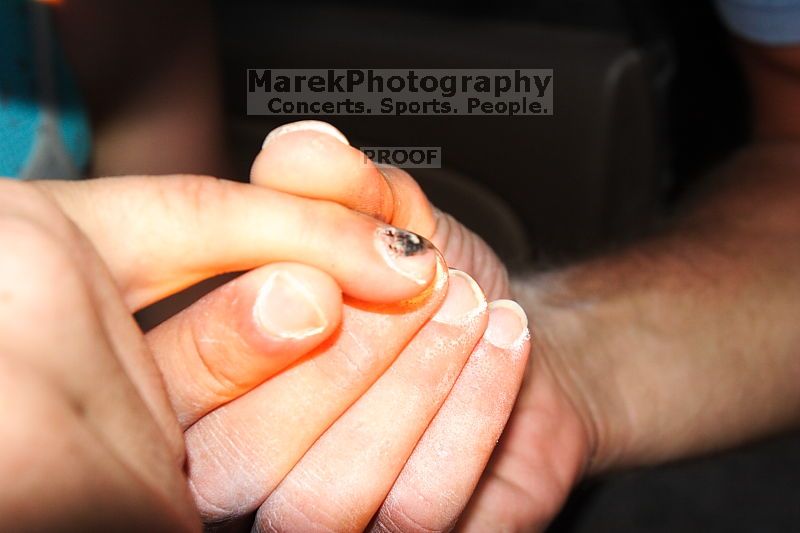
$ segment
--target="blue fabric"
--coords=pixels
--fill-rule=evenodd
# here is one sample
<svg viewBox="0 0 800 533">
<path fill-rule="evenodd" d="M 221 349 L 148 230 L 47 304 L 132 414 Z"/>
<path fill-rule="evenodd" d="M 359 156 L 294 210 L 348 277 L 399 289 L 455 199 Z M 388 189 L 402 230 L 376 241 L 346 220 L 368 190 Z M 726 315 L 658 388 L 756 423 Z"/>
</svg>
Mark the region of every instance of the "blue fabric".
<svg viewBox="0 0 800 533">
<path fill-rule="evenodd" d="M 24 166 L 35 142 L 39 120 L 39 106 L 36 90 L 35 64 L 33 64 L 30 28 L 27 15 L 27 6 L 22 1 L 0 1 L 0 176 L 16 177 Z"/>
<path fill-rule="evenodd" d="M 732 32 L 745 39 L 764 45 L 785 45 L 800 44 L 800 0 L 716 0 L 717 7 L 724 22 Z"/>
<path fill-rule="evenodd" d="M 0 176 L 16 178 L 30 163 L 34 148 L 43 140 L 42 125 L 42 103 L 38 76 L 41 68 L 36 62 L 35 45 L 31 17 L 31 7 L 26 0 L 0 0 Z M 57 116 L 58 135 L 75 169 L 83 170 L 88 162 L 90 153 L 90 131 L 87 117 L 60 50 L 52 49 L 51 54 L 56 82 L 55 109 Z"/>
<path fill-rule="evenodd" d="M 59 126 L 62 140 L 77 168 L 84 171 L 90 158 L 91 148 L 91 132 L 87 114 L 79 93 L 60 50 L 56 49 L 53 53 L 56 59 L 59 117 Z"/>
</svg>

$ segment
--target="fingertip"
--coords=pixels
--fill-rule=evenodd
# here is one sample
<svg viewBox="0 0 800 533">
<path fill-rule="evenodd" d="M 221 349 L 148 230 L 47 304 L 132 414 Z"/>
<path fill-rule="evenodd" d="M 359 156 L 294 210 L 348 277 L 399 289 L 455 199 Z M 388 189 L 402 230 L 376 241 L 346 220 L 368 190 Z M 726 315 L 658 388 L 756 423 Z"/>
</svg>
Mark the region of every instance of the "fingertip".
<svg viewBox="0 0 800 533">
<path fill-rule="evenodd" d="M 297 127 L 297 123 L 288 124 L 270 133 L 253 163 L 250 175 L 251 183 L 306 198 L 331 201 L 386 222 L 391 221 L 394 202 L 391 187 L 374 163 L 358 148 L 350 146 L 342 134 L 328 124 L 314 121 L 304 121 L 311 123 L 312 127 Z"/>
<path fill-rule="evenodd" d="M 282 262 L 273 264 L 263 268 L 258 274 L 260 286 L 254 301 L 252 313 L 254 324 L 259 332 L 270 339 L 285 342 L 293 341 L 319 344 L 339 325 L 341 319 L 342 295 L 339 286 L 331 276 L 317 268 L 297 263 Z"/>
<path fill-rule="evenodd" d="M 374 240 L 375 248 L 385 264 L 405 282 L 401 283 L 392 283 L 388 280 L 383 285 L 383 289 L 392 292 L 399 289 L 403 297 L 414 297 L 431 284 L 436 276 L 438 260 L 438 252 L 428 240 L 414 233 L 392 226 L 379 226 L 376 230 Z M 397 281 L 401 280 L 395 276 Z"/>
<path fill-rule="evenodd" d="M 295 263 L 275 263 L 248 272 L 205 296 L 185 310 L 148 332 L 147 339 L 165 382 L 170 400 L 184 429 L 212 410 L 240 396 L 286 368 L 318 347 L 337 329 L 341 321 L 342 297 L 339 287 L 329 275 L 312 267 Z"/>
<path fill-rule="evenodd" d="M 303 120 L 282 125 L 272 130 L 266 137 L 262 144 L 262 149 L 272 142 L 286 134 L 296 132 L 314 132 L 328 136 L 348 146 L 350 142 L 342 132 L 329 123 L 315 120 Z"/>
<path fill-rule="evenodd" d="M 392 206 L 391 211 L 392 215 L 390 220 L 392 224 L 402 227 L 428 238 L 432 237 L 436 228 L 436 218 L 434 209 L 418 182 L 409 174 L 401 169 L 390 167 L 384 167 L 379 169 L 391 192 Z"/>
<path fill-rule="evenodd" d="M 322 186 L 324 191 L 331 188 L 331 182 L 336 173 L 346 169 L 350 175 L 363 162 L 354 157 L 352 153 L 357 151 L 339 137 L 321 128 L 308 129 L 294 128 L 294 124 L 288 124 L 270 132 L 264 142 L 251 167 L 250 180 L 253 184 L 272 187 L 278 190 L 306 197 L 314 197 L 314 189 Z M 340 185 L 347 182 L 344 177 L 338 180 L 333 180 L 333 184 Z"/>
<path fill-rule="evenodd" d="M 470 322 L 485 312 L 487 308 L 486 298 L 482 290 L 475 280 L 467 274 L 458 270 L 450 269 L 448 290 L 444 301 L 432 318 L 433 321 L 456 325 L 462 325 Z"/>
<path fill-rule="evenodd" d="M 529 339 L 528 320 L 525 311 L 515 302 L 511 300 L 497 300 L 489 303 L 489 322 L 483 338 L 493 345 L 504 350 L 521 348 Z"/>
</svg>

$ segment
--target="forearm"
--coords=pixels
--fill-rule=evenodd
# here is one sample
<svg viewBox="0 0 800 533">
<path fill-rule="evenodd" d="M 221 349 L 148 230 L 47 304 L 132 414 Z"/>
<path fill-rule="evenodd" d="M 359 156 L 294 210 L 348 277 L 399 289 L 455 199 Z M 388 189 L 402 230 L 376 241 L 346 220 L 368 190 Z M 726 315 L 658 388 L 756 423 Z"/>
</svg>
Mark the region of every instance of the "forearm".
<svg viewBox="0 0 800 533">
<path fill-rule="evenodd" d="M 532 276 L 517 283 L 518 293 L 533 320 L 540 356 L 546 358 L 593 433 L 594 454 L 592 469 L 651 463 L 728 446 L 790 426 L 800 420 L 800 172 L 800 145 L 787 143 L 749 147 L 719 171 L 719 189 L 680 218 L 668 232 L 619 253 L 554 273 Z"/>
</svg>

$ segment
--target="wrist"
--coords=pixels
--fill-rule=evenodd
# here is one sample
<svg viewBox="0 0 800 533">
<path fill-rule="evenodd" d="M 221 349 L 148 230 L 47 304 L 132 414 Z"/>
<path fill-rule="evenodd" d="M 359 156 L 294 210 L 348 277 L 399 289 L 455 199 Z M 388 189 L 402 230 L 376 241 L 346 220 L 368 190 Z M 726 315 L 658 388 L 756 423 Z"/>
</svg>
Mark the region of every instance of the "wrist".
<svg viewBox="0 0 800 533">
<path fill-rule="evenodd" d="M 549 374 L 554 384 L 571 406 L 580 422 L 582 432 L 586 442 L 586 454 L 583 475 L 590 475 L 609 470 L 627 462 L 625 456 L 628 449 L 630 423 L 622 392 L 623 386 L 613 374 L 610 342 L 605 337 L 610 328 L 604 327 L 600 302 L 579 297 L 571 285 L 576 272 L 569 270 L 559 272 L 528 274 L 512 280 L 512 295 L 523 307 L 531 318 L 532 341 L 532 360 L 540 366 L 531 370 Z"/>
</svg>

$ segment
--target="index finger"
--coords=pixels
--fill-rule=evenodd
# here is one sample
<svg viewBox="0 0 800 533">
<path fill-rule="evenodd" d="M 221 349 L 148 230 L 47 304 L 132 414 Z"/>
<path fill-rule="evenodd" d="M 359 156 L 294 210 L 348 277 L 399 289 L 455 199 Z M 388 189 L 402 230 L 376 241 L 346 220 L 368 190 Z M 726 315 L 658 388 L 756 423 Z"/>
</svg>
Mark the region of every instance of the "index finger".
<svg viewBox="0 0 800 533">
<path fill-rule="evenodd" d="M 246 270 L 277 261 L 292 261 L 316 267 L 330 274 L 346 294 L 363 301 L 385 303 L 416 297 L 433 280 L 436 269 L 436 253 L 431 244 L 415 234 L 383 223 L 330 202 L 309 200 L 260 187 L 201 176 L 131 176 L 75 182 L 36 182 L 36 186 L 49 194 L 89 238 L 108 266 L 130 308 L 137 310 L 204 279 L 226 272 Z"/>
<path fill-rule="evenodd" d="M 427 238 L 431 238 L 436 226 L 433 210 L 423 191 L 412 177 L 403 170 L 389 166 L 379 168 L 360 150 L 350 145 L 342 133 L 328 123 L 308 120 L 287 124 L 272 131 L 268 136 L 251 169 L 251 182 L 302 197 L 329 200 L 394 225 L 418 233 Z"/>
</svg>

